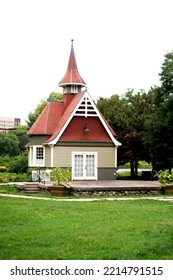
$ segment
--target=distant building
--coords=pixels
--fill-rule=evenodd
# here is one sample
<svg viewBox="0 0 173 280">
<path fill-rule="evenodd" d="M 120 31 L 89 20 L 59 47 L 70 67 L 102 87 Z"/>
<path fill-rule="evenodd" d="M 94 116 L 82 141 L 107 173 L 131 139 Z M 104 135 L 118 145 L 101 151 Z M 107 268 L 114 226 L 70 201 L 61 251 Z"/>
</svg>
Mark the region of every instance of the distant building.
<svg viewBox="0 0 173 280">
<path fill-rule="evenodd" d="M 20 125 L 21 121 L 20 118 L 14 118 L 4 117 L 0 117 L 0 133 L 4 133 L 5 134 L 12 130 L 13 130 Z"/>
</svg>

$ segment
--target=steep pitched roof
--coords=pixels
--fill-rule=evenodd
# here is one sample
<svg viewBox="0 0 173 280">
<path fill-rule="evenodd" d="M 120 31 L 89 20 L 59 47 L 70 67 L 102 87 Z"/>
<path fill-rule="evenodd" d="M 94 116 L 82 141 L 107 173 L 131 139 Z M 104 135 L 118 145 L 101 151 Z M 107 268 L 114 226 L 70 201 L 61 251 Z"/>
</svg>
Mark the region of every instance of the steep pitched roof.
<svg viewBox="0 0 173 280">
<path fill-rule="evenodd" d="M 60 119 L 58 123 L 57 121 L 57 125 L 52 135 L 47 141 L 48 142 L 51 144 L 55 144 L 58 140 L 62 133 L 65 129 L 67 125 L 68 124 L 74 110 L 84 94 L 85 93 L 82 93 L 75 95 L 71 102 L 70 103 L 67 107 Z"/>
<path fill-rule="evenodd" d="M 59 86 L 72 85 L 77 85 L 86 86 L 86 84 L 82 77 L 80 76 L 77 65 L 74 50 L 73 45 L 73 41 L 72 39 L 71 50 L 68 65 L 67 70 L 64 76 L 59 83 Z"/>
<path fill-rule="evenodd" d="M 54 102 L 49 102 L 44 109 L 35 122 L 29 130 L 28 133 L 30 135 L 52 135 L 53 131 L 54 132 L 57 125 L 62 115 L 64 109 L 64 105 L 63 102 L 59 102 L 58 101 Z"/>
</svg>

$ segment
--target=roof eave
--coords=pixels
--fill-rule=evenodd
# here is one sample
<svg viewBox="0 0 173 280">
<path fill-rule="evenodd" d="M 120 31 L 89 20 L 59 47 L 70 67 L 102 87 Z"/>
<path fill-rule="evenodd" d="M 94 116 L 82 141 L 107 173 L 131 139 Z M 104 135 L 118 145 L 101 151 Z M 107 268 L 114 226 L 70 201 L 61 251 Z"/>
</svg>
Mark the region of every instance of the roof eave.
<svg viewBox="0 0 173 280">
<path fill-rule="evenodd" d="M 85 83 L 73 82 L 61 83 L 60 81 L 59 85 L 60 87 L 64 87 L 68 85 L 71 85 L 84 86 L 85 88 L 86 84 Z"/>
</svg>

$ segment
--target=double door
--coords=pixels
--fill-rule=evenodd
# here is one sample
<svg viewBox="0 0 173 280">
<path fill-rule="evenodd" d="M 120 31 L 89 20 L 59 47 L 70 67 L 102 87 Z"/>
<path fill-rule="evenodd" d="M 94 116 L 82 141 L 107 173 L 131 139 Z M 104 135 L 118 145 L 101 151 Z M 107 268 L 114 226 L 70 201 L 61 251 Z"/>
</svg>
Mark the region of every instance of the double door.
<svg viewBox="0 0 173 280">
<path fill-rule="evenodd" d="M 73 179 L 76 180 L 97 180 L 97 153 L 80 152 L 76 153 L 76 152 L 72 154 L 73 159 L 72 168 Z"/>
</svg>

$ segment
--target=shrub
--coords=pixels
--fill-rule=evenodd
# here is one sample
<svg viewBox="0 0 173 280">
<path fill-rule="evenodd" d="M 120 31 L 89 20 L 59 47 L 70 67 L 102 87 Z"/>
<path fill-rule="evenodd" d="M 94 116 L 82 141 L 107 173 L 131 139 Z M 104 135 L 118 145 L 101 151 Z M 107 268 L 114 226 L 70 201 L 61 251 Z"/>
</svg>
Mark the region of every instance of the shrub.
<svg viewBox="0 0 173 280">
<path fill-rule="evenodd" d="M 1 154 L 0 159 L 0 166 L 6 166 L 8 168 L 11 162 L 14 158 L 7 155 L 2 156 Z"/>
<path fill-rule="evenodd" d="M 9 177 L 10 182 L 24 182 L 28 181 L 28 175 L 25 173 L 21 174 L 13 174 L 10 176 Z"/>
<path fill-rule="evenodd" d="M 64 168 L 56 167 L 55 169 L 54 167 L 51 173 L 51 178 L 56 181 L 55 182 L 56 185 L 60 185 L 64 186 L 68 188 L 70 187 L 70 183 L 69 185 L 67 182 L 71 177 L 71 173 L 69 169 L 67 167 L 66 169 Z"/>
<path fill-rule="evenodd" d="M 164 171 L 159 171 L 156 175 L 158 178 L 159 183 L 162 185 L 164 185 L 173 183 L 173 172 L 170 173 L 169 170 L 162 170 Z"/>
<path fill-rule="evenodd" d="M 24 173 L 22 174 L 11 173 L 13 174 L 7 173 L 9 174 L 6 174 L 0 177 L 0 183 L 16 182 L 27 182 L 28 180 L 28 174 Z"/>
<path fill-rule="evenodd" d="M 20 173 L 26 173 L 28 169 L 28 154 L 26 150 L 25 152 L 23 152 L 12 161 L 9 168 L 9 172 Z"/>
<path fill-rule="evenodd" d="M 8 170 L 7 166 L 0 166 L 0 172 L 7 172 L 7 168 Z"/>
<path fill-rule="evenodd" d="M 8 175 L 4 175 L 0 177 L 0 183 L 8 183 L 9 182 L 9 178 Z"/>
</svg>

